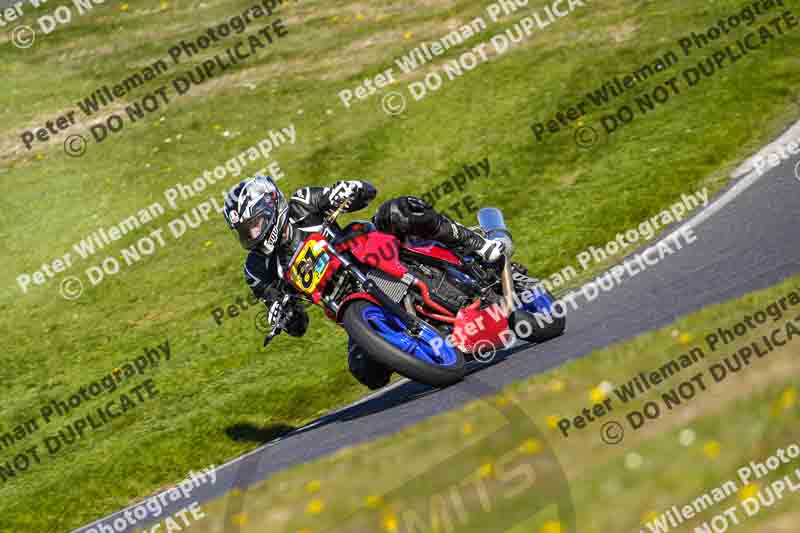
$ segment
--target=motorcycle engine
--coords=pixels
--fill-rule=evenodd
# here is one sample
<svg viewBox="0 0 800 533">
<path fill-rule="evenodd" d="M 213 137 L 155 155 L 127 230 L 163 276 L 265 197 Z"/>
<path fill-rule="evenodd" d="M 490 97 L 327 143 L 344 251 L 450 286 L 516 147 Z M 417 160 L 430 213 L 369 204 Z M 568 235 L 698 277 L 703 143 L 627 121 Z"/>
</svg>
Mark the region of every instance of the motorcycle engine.
<svg viewBox="0 0 800 533">
<path fill-rule="evenodd" d="M 432 298 L 455 312 L 461 308 L 473 302 L 480 293 L 480 287 L 471 277 L 453 268 L 442 269 L 422 264 L 416 264 L 411 268 L 415 275 L 424 281 L 429 287 Z"/>
</svg>

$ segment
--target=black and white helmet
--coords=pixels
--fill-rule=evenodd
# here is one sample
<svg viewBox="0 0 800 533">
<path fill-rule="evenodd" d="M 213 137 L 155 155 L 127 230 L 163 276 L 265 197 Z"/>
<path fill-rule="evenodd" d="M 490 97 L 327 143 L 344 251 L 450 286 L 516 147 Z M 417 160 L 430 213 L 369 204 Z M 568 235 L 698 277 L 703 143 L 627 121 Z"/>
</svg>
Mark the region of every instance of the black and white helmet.
<svg viewBox="0 0 800 533">
<path fill-rule="evenodd" d="M 226 221 L 231 229 L 237 232 L 241 245 L 248 250 L 257 250 L 267 254 L 272 253 L 286 222 L 288 211 L 288 204 L 284 196 L 274 182 L 271 177 L 258 175 L 252 178 L 242 181 L 230 190 L 225 197 L 223 212 Z"/>
</svg>

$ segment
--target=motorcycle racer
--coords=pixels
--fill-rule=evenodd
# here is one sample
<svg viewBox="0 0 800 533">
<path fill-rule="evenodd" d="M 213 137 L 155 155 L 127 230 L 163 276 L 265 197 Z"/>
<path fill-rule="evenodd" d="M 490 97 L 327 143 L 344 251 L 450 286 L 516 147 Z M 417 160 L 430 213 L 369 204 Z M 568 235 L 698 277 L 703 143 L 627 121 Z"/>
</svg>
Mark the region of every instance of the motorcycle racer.
<svg viewBox="0 0 800 533">
<path fill-rule="evenodd" d="M 282 281 L 291 257 L 309 234 L 320 230 L 327 215 L 347 202 L 344 212 L 353 212 L 364 208 L 376 197 L 376 190 L 369 182 L 357 180 L 338 181 L 331 187 L 312 186 L 300 188 L 287 200 L 270 176 L 258 175 L 235 185 L 225 196 L 223 215 L 230 229 L 236 232 L 241 246 L 249 252 L 243 268 L 245 280 L 255 296 L 263 301 L 268 309 L 268 320 L 275 334 L 282 331 L 297 337 L 304 335 L 308 325 L 308 314 Z M 415 238 L 434 240 L 477 255 L 487 262 L 495 262 L 503 256 L 505 246 L 502 242 L 487 239 L 439 213 L 419 197 L 405 196 L 390 200 L 380 205 L 372 220 L 379 231 L 393 234 L 400 239 Z M 348 367 L 358 381 L 371 389 L 381 388 L 389 382 L 391 371 L 367 357 L 351 340 L 348 347 Z"/>
</svg>

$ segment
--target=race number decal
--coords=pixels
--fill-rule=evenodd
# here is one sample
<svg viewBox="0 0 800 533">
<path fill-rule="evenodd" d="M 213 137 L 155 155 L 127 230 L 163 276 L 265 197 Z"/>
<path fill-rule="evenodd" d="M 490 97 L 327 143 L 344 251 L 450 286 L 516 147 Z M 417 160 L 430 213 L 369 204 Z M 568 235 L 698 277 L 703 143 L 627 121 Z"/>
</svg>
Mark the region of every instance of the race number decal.
<svg viewBox="0 0 800 533">
<path fill-rule="evenodd" d="M 315 248 L 321 248 L 323 242 L 312 240 L 308 240 L 296 258 L 291 268 L 292 281 L 296 288 L 302 292 L 309 294 L 313 293 L 328 268 L 329 262 L 328 254 L 321 250 L 315 253 Z"/>
</svg>

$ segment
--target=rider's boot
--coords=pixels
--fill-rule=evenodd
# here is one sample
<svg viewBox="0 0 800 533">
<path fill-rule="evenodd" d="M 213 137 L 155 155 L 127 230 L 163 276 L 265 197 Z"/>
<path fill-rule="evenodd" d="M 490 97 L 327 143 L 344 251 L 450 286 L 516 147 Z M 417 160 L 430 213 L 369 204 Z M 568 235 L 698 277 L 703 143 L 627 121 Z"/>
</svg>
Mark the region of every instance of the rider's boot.
<svg viewBox="0 0 800 533">
<path fill-rule="evenodd" d="M 443 215 L 439 214 L 440 219 L 436 232 L 432 238 L 446 244 L 460 247 L 476 254 L 485 261 L 490 262 L 496 262 L 502 257 L 505 251 L 505 246 L 503 242 L 496 240 L 487 239 L 475 232 Z"/>
<path fill-rule="evenodd" d="M 372 390 L 380 389 L 389 383 L 392 373 L 390 369 L 372 359 L 357 345 L 350 338 L 348 341 L 348 366 L 351 373 L 358 381 Z"/>
</svg>

